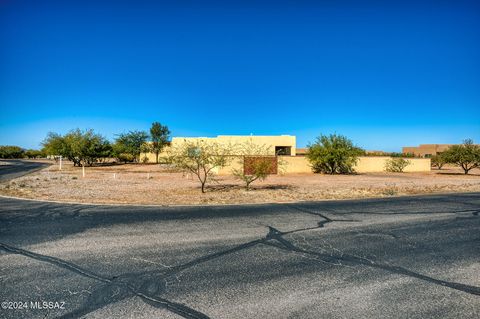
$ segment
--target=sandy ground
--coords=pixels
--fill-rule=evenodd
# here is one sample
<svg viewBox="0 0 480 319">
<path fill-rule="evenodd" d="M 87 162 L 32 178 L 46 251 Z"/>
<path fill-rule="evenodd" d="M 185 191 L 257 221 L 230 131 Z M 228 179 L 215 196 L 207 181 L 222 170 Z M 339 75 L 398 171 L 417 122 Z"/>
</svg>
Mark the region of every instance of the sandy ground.
<svg viewBox="0 0 480 319">
<path fill-rule="evenodd" d="M 0 184 L 0 194 L 25 198 L 54 200 L 74 202 L 106 203 L 157 204 L 163 205 L 186 204 L 215 204 L 256 203 L 300 201 L 314 201 L 330 199 L 347 199 L 433 193 L 466 192 L 480 191 L 480 169 L 471 170 L 470 175 L 465 175 L 458 168 L 450 167 L 439 170 L 435 169 L 428 173 L 384 173 L 348 175 L 295 174 L 270 176 L 266 181 L 252 183 L 252 190 L 246 191 L 239 181 L 230 176 L 219 176 L 215 182 L 210 183 L 206 195 L 200 192 L 198 181 L 191 176 L 157 165 L 132 164 L 100 167 L 86 167 L 86 177 L 82 178 L 82 169 L 75 167 L 65 162 L 61 171 L 56 164 L 35 173 Z"/>
</svg>

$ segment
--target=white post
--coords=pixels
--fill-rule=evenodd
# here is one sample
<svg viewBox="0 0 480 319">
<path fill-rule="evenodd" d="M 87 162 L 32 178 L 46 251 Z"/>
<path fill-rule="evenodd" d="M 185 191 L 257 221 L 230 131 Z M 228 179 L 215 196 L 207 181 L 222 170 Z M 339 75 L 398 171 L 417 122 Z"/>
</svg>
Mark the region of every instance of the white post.
<svg viewBox="0 0 480 319">
<path fill-rule="evenodd" d="M 85 167 L 83 163 L 82 165 L 82 176 L 84 179 L 85 175 Z"/>
<path fill-rule="evenodd" d="M 62 156 L 60 156 L 59 165 L 59 170 L 62 170 Z"/>
<path fill-rule="evenodd" d="M 114 179 L 116 179 L 116 173 L 114 173 L 113 176 Z"/>
<path fill-rule="evenodd" d="M 147 173 L 147 179 L 150 179 L 150 173 Z"/>
</svg>

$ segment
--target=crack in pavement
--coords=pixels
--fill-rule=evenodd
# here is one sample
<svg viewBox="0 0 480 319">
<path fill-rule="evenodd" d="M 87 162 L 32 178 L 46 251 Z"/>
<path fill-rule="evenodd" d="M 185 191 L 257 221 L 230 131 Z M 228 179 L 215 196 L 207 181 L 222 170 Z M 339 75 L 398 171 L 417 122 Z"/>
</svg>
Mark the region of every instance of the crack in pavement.
<svg viewBox="0 0 480 319">
<path fill-rule="evenodd" d="M 58 258 L 36 253 L 2 243 L 0 243 L 0 249 L 10 253 L 17 254 L 37 260 L 52 264 L 59 267 L 73 272 L 85 277 L 99 281 L 104 284 L 101 288 L 94 291 L 88 299 L 87 306 L 62 316 L 59 318 L 77 318 L 109 304 L 119 301 L 132 296 L 137 296 L 147 303 L 158 308 L 164 308 L 185 318 L 190 319 L 208 319 L 208 316 L 198 311 L 179 303 L 173 302 L 163 298 L 153 296 L 143 291 L 138 289 L 133 285 L 128 282 L 116 279 L 118 278 L 123 279 L 122 276 L 109 278 L 96 274 L 91 271 L 82 268 L 73 263 Z M 116 288 L 118 290 L 112 294 Z"/>
<path fill-rule="evenodd" d="M 292 208 L 296 210 L 304 213 L 321 217 L 324 220 L 317 222 L 318 227 L 313 227 L 310 229 L 320 228 L 324 227 L 326 224 L 334 222 L 359 222 L 356 220 L 334 219 L 330 218 L 327 216 L 323 214 L 318 212 L 314 212 L 310 210 L 299 207 L 291 204 L 287 204 L 286 206 Z"/>
<path fill-rule="evenodd" d="M 451 282 L 438 279 L 414 272 L 405 268 L 399 266 L 395 266 L 377 263 L 377 262 L 360 257 L 348 254 L 339 255 L 318 253 L 313 251 L 303 249 L 294 245 L 294 244 L 282 237 L 285 235 L 285 234 L 273 228 L 270 234 L 271 238 L 275 239 L 278 243 L 266 242 L 264 244 L 284 250 L 308 255 L 316 257 L 324 262 L 336 265 L 352 266 L 361 265 L 383 270 L 393 273 L 415 278 L 428 282 L 447 287 L 474 295 L 480 295 L 480 287 Z"/>
<path fill-rule="evenodd" d="M 430 215 L 435 214 L 433 215 L 449 214 L 468 213 L 472 213 L 472 215 L 477 216 L 480 212 L 480 210 L 472 209 L 466 209 L 468 210 L 450 211 L 446 211 L 430 212 L 426 211 L 406 212 L 395 212 L 391 211 L 381 212 L 356 211 L 347 212 L 341 211 L 343 212 L 336 212 L 334 213 L 342 215 L 346 214 L 351 215 L 355 214 L 366 215 L 387 215 L 385 216 L 392 215 Z M 310 214 L 315 214 L 317 213 L 310 212 Z"/>
<path fill-rule="evenodd" d="M 7 252 L 22 255 L 30 258 L 49 263 L 76 273 L 89 278 L 96 280 L 106 282 L 111 281 L 88 270 L 82 268 L 74 264 L 55 257 L 39 254 L 19 248 L 14 247 L 0 242 L 0 248 Z"/>
<path fill-rule="evenodd" d="M 383 264 L 361 257 L 349 254 L 340 253 L 342 255 L 327 254 L 319 253 L 303 249 L 298 247 L 282 236 L 302 231 L 322 228 L 326 224 L 336 221 L 344 222 L 350 220 L 336 220 L 328 217 L 318 212 L 314 212 L 307 209 L 297 207 L 293 205 L 288 206 L 308 214 L 317 215 L 325 220 L 318 223 L 318 227 L 314 227 L 294 230 L 282 232 L 270 226 L 267 238 L 273 239 L 278 243 L 266 242 L 264 244 L 288 251 L 305 254 L 312 256 L 318 257 L 324 262 L 336 265 L 345 265 L 341 262 L 351 266 L 362 265 L 406 276 L 415 278 L 432 283 L 461 291 L 475 295 L 480 295 L 480 287 L 451 282 L 438 279 L 417 273 L 402 267 Z M 454 214 L 461 213 L 470 213 L 475 217 L 479 216 L 480 210 L 475 210 L 467 210 L 450 212 Z"/>
<path fill-rule="evenodd" d="M 340 254 L 328 254 L 304 249 L 299 247 L 284 237 L 286 235 L 323 228 L 329 223 L 338 222 L 358 222 L 357 220 L 333 219 L 324 214 L 291 205 L 287 205 L 297 210 L 323 219 L 316 224 L 318 226 L 295 229 L 283 232 L 271 226 L 267 226 L 269 231 L 266 236 L 217 252 L 205 255 L 182 264 L 175 266 L 170 266 L 165 269 L 125 274 L 109 278 L 95 273 L 70 262 L 58 258 L 36 253 L 2 243 L 0 243 L 0 249 L 7 252 L 21 255 L 41 261 L 46 262 L 78 274 L 101 282 L 101 286 L 91 293 L 84 306 L 60 317 L 61 318 L 76 318 L 87 314 L 113 303 L 135 296 L 139 297 L 146 303 L 154 307 L 165 309 L 188 319 L 208 319 L 207 315 L 185 305 L 165 299 L 159 296 L 165 291 L 169 278 L 176 276 L 181 272 L 203 263 L 261 244 L 296 253 L 312 257 L 311 259 L 339 266 L 356 266 L 361 265 L 422 280 L 431 283 L 447 287 L 471 294 L 480 295 L 480 288 L 473 286 L 438 279 L 417 273 L 402 267 L 378 263 L 366 258 L 340 252 Z M 479 210 L 463 211 L 464 212 L 472 212 L 472 216 L 478 216 Z"/>
<path fill-rule="evenodd" d="M 165 286 L 158 284 L 159 281 L 167 281 L 169 277 L 175 276 L 180 272 L 202 263 L 252 247 L 268 240 L 267 238 L 261 238 L 218 252 L 199 257 L 181 265 L 172 266 L 166 270 L 160 271 L 153 271 L 121 275 L 110 278 L 107 278 L 84 269 L 74 264 L 55 257 L 40 254 L 18 248 L 2 243 L 0 243 L 0 249 L 11 253 L 18 254 L 55 265 L 62 268 L 72 271 L 82 276 L 101 281 L 103 284 L 100 288 L 92 292 L 84 307 L 60 317 L 61 318 L 77 318 L 112 303 L 117 302 L 132 296 L 137 296 L 147 303 L 155 307 L 160 307 L 166 309 L 188 319 L 204 319 L 210 317 L 198 311 L 179 303 L 172 302 L 160 297 L 155 296 L 163 291 Z M 121 290 L 114 291 L 116 288 Z M 135 284 L 140 287 L 136 288 Z"/>
<path fill-rule="evenodd" d="M 176 276 L 183 271 L 205 262 L 219 258 L 254 246 L 265 242 L 267 238 L 261 238 L 235 246 L 231 248 L 197 258 L 183 264 L 169 267 L 160 271 L 151 271 L 121 275 L 118 278 L 120 282 L 128 281 L 133 282 L 141 287 L 136 288 L 131 284 L 126 284 L 130 289 L 139 292 L 138 296 L 143 297 L 144 301 L 150 304 L 154 295 L 156 304 L 160 300 L 165 301 L 164 308 L 180 315 L 186 318 L 210 318 L 204 314 L 199 312 L 194 316 L 180 312 L 178 307 L 185 307 L 181 304 L 168 301 L 168 305 L 166 300 L 157 296 L 165 290 L 167 283 L 170 277 Z M 104 300 L 103 304 L 99 304 L 96 309 L 120 300 Z M 82 315 L 94 311 L 89 309 L 82 309 Z M 94 295 L 93 299 L 95 300 L 97 293 L 96 291 L 91 294 Z M 101 291 L 97 294 L 103 296 L 106 294 Z M 130 296 L 119 296 L 123 299 Z M 163 281 L 165 285 L 158 284 Z M 85 304 L 90 305 L 91 301 Z M 194 309 L 189 308 L 190 311 Z"/>
</svg>

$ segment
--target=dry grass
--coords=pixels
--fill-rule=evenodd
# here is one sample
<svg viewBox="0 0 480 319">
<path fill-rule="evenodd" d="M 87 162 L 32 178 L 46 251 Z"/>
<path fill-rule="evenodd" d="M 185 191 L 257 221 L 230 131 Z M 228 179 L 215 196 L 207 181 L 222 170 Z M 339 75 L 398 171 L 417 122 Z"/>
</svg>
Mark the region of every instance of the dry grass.
<svg viewBox="0 0 480 319">
<path fill-rule="evenodd" d="M 194 178 L 158 165 L 137 165 L 133 164 L 86 168 L 86 177 L 82 179 L 82 170 L 66 163 L 63 170 L 59 171 L 56 165 L 20 178 L 0 184 L 0 194 L 28 198 L 77 202 L 106 203 L 161 204 L 167 205 L 180 204 L 264 203 L 269 202 L 286 202 L 290 201 L 382 197 L 416 194 L 480 191 L 480 169 L 473 170 L 470 175 L 463 175 L 460 170 L 451 167 L 426 173 L 385 173 L 350 175 L 293 174 L 281 176 L 270 176 L 266 181 L 253 183 L 251 192 L 244 190 L 240 182 L 229 176 L 219 176 L 216 182 L 209 185 L 206 195 L 199 191 L 199 184 Z"/>
</svg>

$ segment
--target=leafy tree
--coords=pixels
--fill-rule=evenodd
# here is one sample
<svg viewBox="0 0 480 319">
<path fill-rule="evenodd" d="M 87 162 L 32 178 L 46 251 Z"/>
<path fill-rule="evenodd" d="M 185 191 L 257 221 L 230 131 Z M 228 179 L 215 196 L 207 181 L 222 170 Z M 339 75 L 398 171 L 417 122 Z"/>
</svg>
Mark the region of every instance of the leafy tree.
<svg viewBox="0 0 480 319">
<path fill-rule="evenodd" d="M 56 156 L 58 155 L 71 160 L 75 163 L 73 164 L 76 165 L 76 161 L 73 161 L 73 157 L 71 154 L 70 146 L 67 142 L 64 136 L 53 132 L 49 132 L 46 137 L 42 143 L 43 149 L 42 147 L 42 152 L 49 156 Z"/>
<path fill-rule="evenodd" d="M 120 143 L 116 142 L 112 144 L 112 154 L 118 161 L 123 162 L 126 164 L 128 162 L 132 162 L 135 160 L 134 156 L 128 153 L 127 153 L 125 144 Z"/>
<path fill-rule="evenodd" d="M 241 155 L 238 160 L 239 168 L 232 169 L 232 172 L 235 177 L 245 183 L 245 187 L 247 191 L 250 189 L 250 184 L 257 180 L 264 180 L 271 174 L 273 170 L 277 169 L 277 158 L 270 156 L 271 152 L 270 151 L 271 147 L 264 144 L 256 144 L 250 140 L 239 146 L 237 151 L 234 153 Z"/>
<path fill-rule="evenodd" d="M 159 155 L 165 146 L 169 145 L 169 140 L 170 132 L 167 126 L 162 125 L 158 122 L 153 122 L 150 131 L 150 136 L 151 140 L 150 151 L 156 155 L 156 162 L 158 165 L 159 159 Z"/>
<path fill-rule="evenodd" d="M 103 158 L 109 157 L 111 153 L 111 147 L 109 142 L 102 136 L 96 133 L 92 130 L 81 131 L 80 129 L 75 129 L 62 136 L 56 133 L 49 133 L 43 143 L 43 149 L 46 154 L 51 155 L 60 155 L 68 159 L 73 162 L 75 166 L 87 165 L 91 166 L 100 159 Z"/>
<path fill-rule="evenodd" d="M 385 170 L 388 172 L 403 172 L 406 167 L 411 163 L 410 161 L 403 158 L 397 157 L 393 158 L 391 158 L 386 161 L 385 166 Z"/>
<path fill-rule="evenodd" d="M 117 138 L 116 138 L 114 150 L 115 150 L 116 157 L 120 159 L 120 157 L 132 159 L 132 161 L 139 161 L 140 154 L 144 148 L 148 138 L 148 134 L 143 131 L 130 131 L 126 133 L 119 134 Z"/>
<path fill-rule="evenodd" d="M 168 162 L 185 172 L 190 173 L 197 177 L 201 185 L 201 189 L 202 193 L 205 193 L 205 187 L 208 182 L 214 179 L 215 171 L 216 169 L 224 167 L 229 164 L 232 158 L 232 146 L 212 141 L 202 140 L 195 140 L 193 141 L 185 140 L 182 142 L 171 146 L 168 150 Z"/>
<path fill-rule="evenodd" d="M 84 132 L 78 130 L 69 134 L 74 134 L 74 137 L 72 146 L 72 151 L 74 155 L 79 161 L 82 165 L 86 165 L 91 166 L 95 163 L 102 158 L 109 157 L 111 152 L 111 145 L 105 138 L 98 134 L 95 134 L 93 130 L 88 130 Z"/>
<path fill-rule="evenodd" d="M 309 150 L 306 156 L 310 162 L 313 170 L 316 173 L 341 174 L 348 174 L 354 172 L 353 166 L 356 164 L 359 156 L 365 153 L 361 148 L 354 146 L 351 140 L 344 136 L 333 134 L 328 136 L 322 135 L 318 137 L 315 143 L 308 146 Z"/>
<path fill-rule="evenodd" d="M 475 145 L 471 139 L 467 139 L 460 145 L 454 145 L 450 147 L 446 151 L 442 153 L 442 155 L 447 163 L 451 163 L 459 166 L 463 169 L 465 174 L 468 174 L 470 170 L 480 166 L 480 145 Z"/>
<path fill-rule="evenodd" d="M 433 155 L 431 158 L 431 166 L 436 167 L 440 170 L 442 169 L 442 168 L 446 163 L 445 156 L 441 154 L 436 154 L 438 155 Z"/>
<path fill-rule="evenodd" d="M 0 158 L 4 159 L 23 158 L 24 156 L 24 151 L 21 147 L 17 146 L 10 146 L 6 145 L 8 146 L 0 146 Z"/>
</svg>

